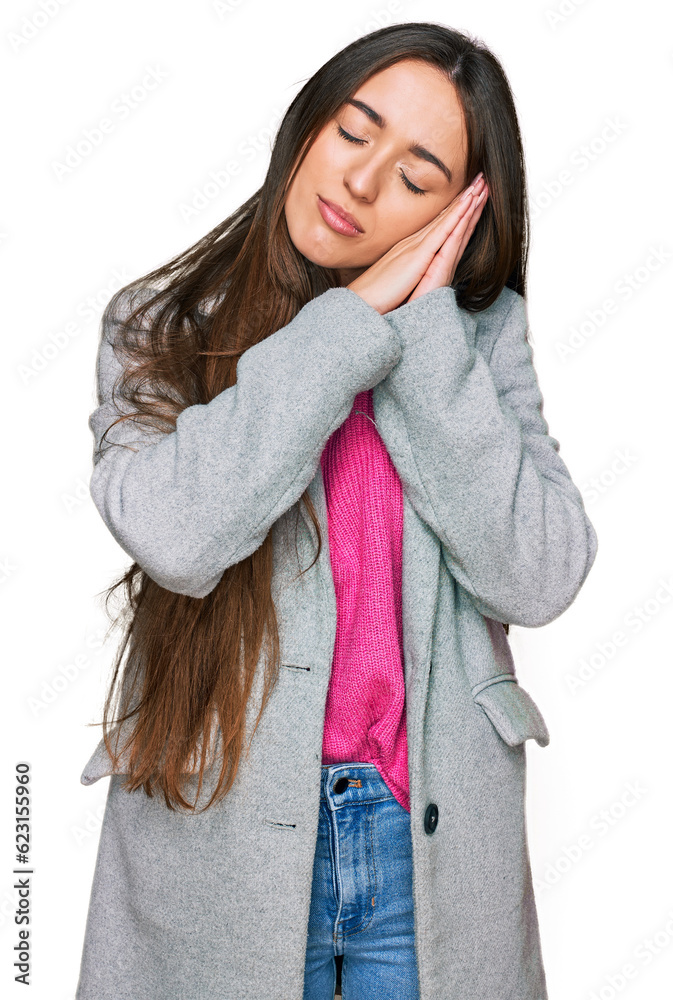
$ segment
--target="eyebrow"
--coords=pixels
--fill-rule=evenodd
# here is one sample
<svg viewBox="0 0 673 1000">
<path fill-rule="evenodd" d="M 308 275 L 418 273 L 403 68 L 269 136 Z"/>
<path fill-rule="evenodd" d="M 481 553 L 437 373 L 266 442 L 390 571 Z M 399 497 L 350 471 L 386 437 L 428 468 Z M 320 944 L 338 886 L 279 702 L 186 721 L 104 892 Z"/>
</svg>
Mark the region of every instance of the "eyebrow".
<svg viewBox="0 0 673 1000">
<path fill-rule="evenodd" d="M 425 147 L 419 144 L 415 143 L 407 149 L 414 155 L 438 167 L 445 175 L 450 184 L 453 178 L 451 171 L 443 162 Z M 383 116 L 364 102 L 354 98 L 345 100 L 344 104 L 354 106 L 366 114 L 369 119 L 380 128 L 386 128 L 387 122 Z"/>
</svg>

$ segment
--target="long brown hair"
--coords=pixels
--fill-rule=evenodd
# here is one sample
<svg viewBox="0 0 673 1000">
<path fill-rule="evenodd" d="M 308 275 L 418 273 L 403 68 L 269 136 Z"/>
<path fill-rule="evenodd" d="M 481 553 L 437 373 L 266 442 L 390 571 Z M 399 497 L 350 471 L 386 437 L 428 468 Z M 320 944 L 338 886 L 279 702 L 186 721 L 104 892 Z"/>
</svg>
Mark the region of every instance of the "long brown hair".
<svg viewBox="0 0 673 1000">
<path fill-rule="evenodd" d="M 264 184 L 244 204 L 189 249 L 119 291 L 107 305 L 102 323 L 115 325 L 115 349 L 130 359 L 115 387 L 115 398 L 125 401 L 114 424 L 131 418 L 170 434 L 182 409 L 207 402 L 236 383 L 236 363 L 245 351 L 289 323 L 306 302 L 339 283 L 338 271 L 315 265 L 297 251 L 289 236 L 284 213 L 285 193 L 310 144 L 346 101 L 371 75 L 405 58 L 420 59 L 444 70 L 460 97 L 468 130 L 467 178 L 483 169 L 490 194 L 470 242 L 458 265 L 453 285 L 461 308 L 477 313 L 492 304 L 506 285 L 525 295 L 528 223 L 523 150 L 512 93 L 499 61 L 482 42 L 438 23 L 398 24 L 367 34 L 337 53 L 308 80 L 289 107 L 278 130 Z M 273 566 L 272 531 L 250 556 L 228 567 L 213 590 L 202 598 L 175 593 L 156 584 L 136 561 L 106 592 L 105 608 L 119 587 L 125 601 L 113 624 L 125 624 L 105 702 L 102 726 L 110 756 L 128 752 L 124 789 L 162 790 L 168 808 L 196 808 L 183 796 L 185 775 L 198 773 L 198 798 L 208 760 L 221 759 L 216 787 L 205 808 L 226 796 L 235 779 L 244 742 L 247 705 L 264 642 L 265 662 L 263 697 L 250 743 L 279 675 L 279 638 L 271 586 Z M 304 503 L 317 533 L 316 561 L 322 545 L 318 520 L 307 489 L 295 506 Z M 130 735 L 122 747 L 113 747 L 109 735 L 123 722 Z M 122 300 L 134 307 L 116 312 Z"/>
</svg>

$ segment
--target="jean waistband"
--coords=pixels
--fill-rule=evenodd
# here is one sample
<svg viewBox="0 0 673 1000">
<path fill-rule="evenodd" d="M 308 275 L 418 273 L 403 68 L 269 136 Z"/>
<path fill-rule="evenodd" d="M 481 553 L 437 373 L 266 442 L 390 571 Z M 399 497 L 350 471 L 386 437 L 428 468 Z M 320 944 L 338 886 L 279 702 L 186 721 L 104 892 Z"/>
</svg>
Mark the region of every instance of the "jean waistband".
<svg viewBox="0 0 673 1000">
<path fill-rule="evenodd" d="M 327 803 L 331 809 L 338 809 L 344 806 L 365 802 L 385 801 L 394 797 L 374 763 L 346 762 L 330 765 L 321 765 L 321 799 Z"/>
</svg>

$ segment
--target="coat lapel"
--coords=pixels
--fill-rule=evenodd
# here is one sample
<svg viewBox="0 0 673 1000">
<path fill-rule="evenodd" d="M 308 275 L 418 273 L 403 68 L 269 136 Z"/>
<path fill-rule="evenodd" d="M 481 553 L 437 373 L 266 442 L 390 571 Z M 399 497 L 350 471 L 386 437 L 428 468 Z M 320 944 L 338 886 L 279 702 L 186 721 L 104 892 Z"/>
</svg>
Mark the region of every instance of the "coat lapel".
<svg viewBox="0 0 673 1000">
<path fill-rule="evenodd" d="M 387 388 L 385 378 L 374 387 L 372 397 L 377 429 L 402 482 L 403 498 L 403 566 L 402 583 L 403 639 L 405 682 L 407 702 L 408 737 L 413 737 L 410 721 L 417 716 L 415 708 L 419 701 L 424 704 L 426 697 L 434 627 L 435 612 L 438 595 L 441 548 L 438 538 L 419 516 L 409 501 L 404 487 L 406 464 L 409 459 L 408 441 L 402 412 Z"/>
<path fill-rule="evenodd" d="M 424 693 L 415 689 L 427 680 L 427 669 L 429 665 L 439 582 L 440 544 L 434 533 L 420 518 L 409 502 L 404 487 L 404 462 L 409 459 L 405 445 L 406 434 L 401 411 L 387 390 L 384 379 L 373 388 L 373 405 L 377 429 L 402 480 L 403 490 L 403 573 L 402 586 L 404 666 L 406 695 L 410 701 L 419 695 L 424 699 Z M 328 530 L 326 497 L 320 461 L 316 472 L 308 487 L 308 492 L 316 510 L 324 545 L 328 549 Z M 304 505 L 300 504 L 301 514 L 313 540 L 317 542 L 313 525 Z"/>
</svg>

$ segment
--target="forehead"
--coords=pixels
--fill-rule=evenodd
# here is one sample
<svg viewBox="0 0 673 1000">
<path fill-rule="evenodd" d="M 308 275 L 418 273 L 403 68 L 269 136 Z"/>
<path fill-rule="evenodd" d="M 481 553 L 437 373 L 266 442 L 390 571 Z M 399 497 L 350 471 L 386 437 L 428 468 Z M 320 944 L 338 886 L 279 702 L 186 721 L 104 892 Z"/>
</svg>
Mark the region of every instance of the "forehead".
<svg viewBox="0 0 673 1000">
<path fill-rule="evenodd" d="M 387 131 L 399 134 L 401 138 L 419 142 L 431 148 L 433 143 L 438 156 L 444 154 L 449 160 L 467 147 L 467 132 L 461 103 L 456 89 L 441 68 L 418 60 L 405 59 L 374 74 L 355 90 L 353 97 L 365 102 L 384 117 Z M 353 109 L 355 114 L 361 113 Z"/>
</svg>

